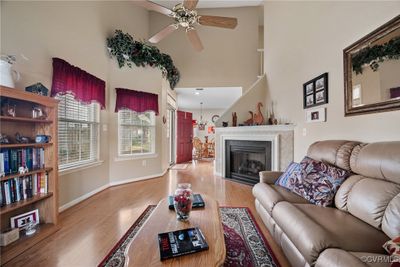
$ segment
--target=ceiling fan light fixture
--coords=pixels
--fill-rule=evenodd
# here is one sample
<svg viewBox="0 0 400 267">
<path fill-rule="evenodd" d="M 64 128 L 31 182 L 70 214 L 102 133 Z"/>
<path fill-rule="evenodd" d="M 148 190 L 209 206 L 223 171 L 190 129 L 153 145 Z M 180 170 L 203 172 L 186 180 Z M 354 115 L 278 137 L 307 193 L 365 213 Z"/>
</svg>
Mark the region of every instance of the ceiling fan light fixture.
<svg viewBox="0 0 400 267">
<path fill-rule="evenodd" d="M 186 30 L 186 34 L 194 49 L 198 51 L 203 51 L 203 46 L 195 28 L 197 24 L 204 26 L 220 27 L 221 28 L 234 29 L 237 25 L 237 19 L 232 17 L 210 16 L 204 15 L 200 16 L 195 9 L 199 0 L 183 0 L 183 2 L 176 5 L 171 9 L 166 8 L 150 1 L 136 1 L 140 5 L 150 10 L 155 11 L 173 18 L 176 22 L 174 24 L 167 26 L 148 40 L 152 43 L 157 43 L 173 32 L 180 26 Z"/>
</svg>

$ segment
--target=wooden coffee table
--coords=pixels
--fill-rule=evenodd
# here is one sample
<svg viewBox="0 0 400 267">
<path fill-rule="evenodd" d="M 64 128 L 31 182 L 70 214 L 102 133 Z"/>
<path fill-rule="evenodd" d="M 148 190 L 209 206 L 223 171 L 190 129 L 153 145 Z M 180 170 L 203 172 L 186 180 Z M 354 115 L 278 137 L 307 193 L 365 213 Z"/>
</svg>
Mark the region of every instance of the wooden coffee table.
<svg viewBox="0 0 400 267">
<path fill-rule="evenodd" d="M 226 254 L 223 230 L 220 215 L 218 202 L 203 194 L 202 196 L 205 202 L 205 208 L 198 208 L 191 211 L 189 221 L 185 222 L 178 221 L 174 210 L 168 210 L 168 199 L 161 200 L 153 212 L 132 241 L 127 249 L 125 266 L 215 266 L 219 266 L 224 263 Z M 199 227 L 204 235 L 209 246 L 209 250 L 170 259 L 164 261 L 160 261 L 160 257 L 158 243 L 158 233 L 179 230 L 191 227 Z"/>
</svg>

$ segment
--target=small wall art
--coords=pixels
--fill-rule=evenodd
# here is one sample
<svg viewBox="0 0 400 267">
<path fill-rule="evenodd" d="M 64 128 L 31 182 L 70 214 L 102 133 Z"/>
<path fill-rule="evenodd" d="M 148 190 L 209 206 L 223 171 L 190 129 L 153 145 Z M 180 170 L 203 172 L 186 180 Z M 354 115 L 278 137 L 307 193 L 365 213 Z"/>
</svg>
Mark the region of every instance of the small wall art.
<svg viewBox="0 0 400 267">
<path fill-rule="evenodd" d="M 328 103 L 328 73 L 325 73 L 303 84 L 303 105 L 304 109 Z"/>
<path fill-rule="evenodd" d="M 326 108 L 318 108 L 316 109 L 311 109 L 306 111 L 306 121 L 307 123 L 318 122 L 325 122 L 326 120 Z"/>
</svg>

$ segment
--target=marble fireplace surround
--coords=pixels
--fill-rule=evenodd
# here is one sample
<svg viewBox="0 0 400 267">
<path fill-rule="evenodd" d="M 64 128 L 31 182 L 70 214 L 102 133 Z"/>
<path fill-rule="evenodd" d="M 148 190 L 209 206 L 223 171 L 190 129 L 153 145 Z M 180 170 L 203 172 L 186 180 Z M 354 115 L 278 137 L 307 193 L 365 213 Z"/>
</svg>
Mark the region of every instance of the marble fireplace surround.
<svg viewBox="0 0 400 267">
<path fill-rule="evenodd" d="M 294 125 L 264 125 L 262 126 L 249 126 L 235 127 L 215 128 L 215 157 L 214 174 L 220 176 L 225 177 L 225 140 L 267 141 L 272 141 L 272 153 L 271 157 L 272 161 L 271 168 L 274 171 L 283 171 L 293 159 L 294 149 Z"/>
</svg>

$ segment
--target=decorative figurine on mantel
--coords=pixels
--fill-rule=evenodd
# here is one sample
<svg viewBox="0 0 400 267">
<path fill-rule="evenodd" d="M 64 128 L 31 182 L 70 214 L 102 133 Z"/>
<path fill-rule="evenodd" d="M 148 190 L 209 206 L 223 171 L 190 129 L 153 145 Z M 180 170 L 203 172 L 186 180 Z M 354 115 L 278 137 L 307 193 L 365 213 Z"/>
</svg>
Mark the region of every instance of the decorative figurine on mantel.
<svg viewBox="0 0 400 267">
<path fill-rule="evenodd" d="M 244 121 L 244 125 L 248 126 L 252 126 L 254 123 L 254 113 L 251 111 L 249 111 L 250 115 L 250 118 L 248 120 Z"/>
<path fill-rule="evenodd" d="M 228 127 L 228 122 L 222 122 L 222 126 L 224 127 Z"/>
<path fill-rule="evenodd" d="M 270 116 L 268 120 L 268 124 L 273 125 L 277 125 L 278 123 L 277 119 L 275 117 L 273 109 L 273 101 L 271 104 L 271 111 Z"/>
<path fill-rule="evenodd" d="M 261 107 L 263 107 L 262 103 L 260 101 L 257 105 L 257 111 L 254 115 L 254 124 L 257 125 L 263 125 L 264 123 L 264 117 L 261 111 Z"/>
<path fill-rule="evenodd" d="M 236 112 L 233 112 L 232 115 L 232 127 L 236 127 L 237 125 L 237 116 Z"/>
</svg>

